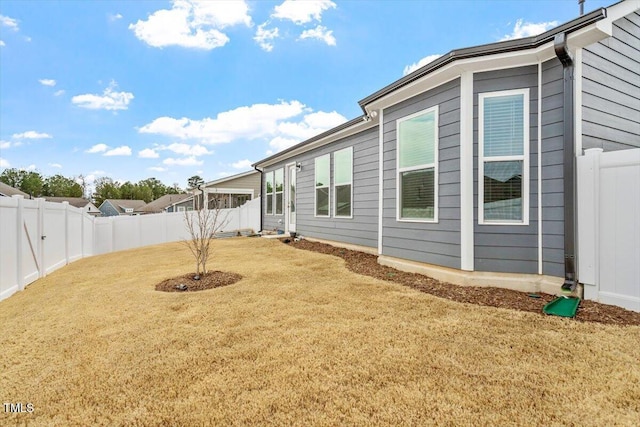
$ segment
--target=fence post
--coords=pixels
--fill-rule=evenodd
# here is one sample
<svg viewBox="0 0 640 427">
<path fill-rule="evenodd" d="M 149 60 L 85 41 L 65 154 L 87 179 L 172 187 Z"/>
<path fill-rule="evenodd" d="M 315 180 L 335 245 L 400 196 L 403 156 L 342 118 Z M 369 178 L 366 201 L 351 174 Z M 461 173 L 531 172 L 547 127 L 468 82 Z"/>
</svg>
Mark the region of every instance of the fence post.
<svg viewBox="0 0 640 427">
<path fill-rule="evenodd" d="M 36 198 L 38 205 L 37 211 L 38 213 L 38 223 L 37 230 L 38 228 L 37 238 L 35 239 L 38 246 L 38 254 L 39 258 L 38 262 L 39 270 L 39 277 L 41 278 L 46 276 L 45 255 L 45 239 L 46 239 L 44 223 L 45 211 L 45 198 Z"/>
<path fill-rule="evenodd" d="M 584 285 L 584 299 L 595 300 L 599 299 L 599 220 L 600 178 L 600 158 L 603 151 L 601 148 L 585 149 L 585 155 L 578 158 L 578 237 L 578 279 Z"/>
<path fill-rule="evenodd" d="M 69 205 L 68 201 L 63 201 L 62 204 L 64 207 L 65 224 L 64 228 L 65 244 L 65 265 L 69 265 Z"/>
<path fill-rule="evenodd" d="M 24 196 L 20 195 L 15 195 L 11 197 L 17 200 L 16 231 L 16 251 L 17 255 L 16 257 L 17 263 L 16 267 L 17 283 L 19 290 L 24 290 L 25 285 L 24 284 L 23 261 L 23 226 L 24 222 L 23 211 L 24 207 L 23 204 Z"/>
</svg>

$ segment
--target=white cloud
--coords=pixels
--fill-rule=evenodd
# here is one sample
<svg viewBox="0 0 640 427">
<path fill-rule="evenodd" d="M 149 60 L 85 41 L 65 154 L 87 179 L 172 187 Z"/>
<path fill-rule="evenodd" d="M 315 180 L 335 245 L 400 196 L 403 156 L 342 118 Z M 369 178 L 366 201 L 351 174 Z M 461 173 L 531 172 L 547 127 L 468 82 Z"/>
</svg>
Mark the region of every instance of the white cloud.
<svg viewBox="0 0 640 427">
<path fill-rule="evenodd" d="M 226 143 L 239 140 L 254 140 L 259 139 L 268 140 L 270 147 L 276 151 L 280 151 L 293 145 L 332 128 L 346 121 L 345 117 L 336 112 L 314 112 L 303 104 L 297 101 L 282 101 L 278 104 L 256 104 L 251 106 L 239 108 L 218 114 L 215 119 L 207 118 L 200 120 L 192 120 L 187 118 L 177 119 L 166 117 L 161 117 L 139 129 L 140 133 L 151 133 L 186 139 L 198 139 L 206 144 Z M 197 145 L 177 151 L 179 144 L 172 144 L 176 153 L 193 156 L 199 155 Z M 163 147 L 157 149 L 168 149 L 172 146 Z"/>
<path fill-rule="evenodd" d="M 102 156 L 129 156 L 133 153 L 132 152 L 131 148 L 127 146 L 122 146 L 115 148 L 105 152 Z"/>
<path fill-rule="evenodd" d="M 0 167 L 3 168 L 10 168 L 11 166 L 9 162 L 5 159 L 0 157 Z"/>
<path fill-rule="evenodd" d="M 108 17 L 111 22 L 116 21 L 121 19 L 124 17 L 119 13 L 115 13 L 117 14 L 109 14 Z"/>
<path fill-rule="evenodd" d="M 153 149 L 146 148 L 138 152 L 138 157 L 141 158 L 158 158 L 159 154 Z"/>
<path fill-rule="evenodd" d="M 313 20 L 320 22 L 322 14 L 325 10 L 332 8 L 336 8 L 336 4 L 332 1 L 328 0 L 302 1 L 286 0 L 282 3 L 274 8 L 274 12 L 270 17 L 275 18 L 290 20 L 296 24 L 300 25 L 311 22 Z"/>
<path fill-rule="evenodd" d="M 0 15 L 0 26 L 8 27 L 9 28 L 15 31 L 19 31 L 18 21 L 15 19 L 8 17 L 9 16 Z"/>
<path fill-rule="evenodd" d="M 106 144 L 100 143 L 93 146 L 89 149 L 84 152 L 89 153 L 97 153 L 104 152 L 109 148 Z"/>
<path fill-rule="evenodd" d="M 147 168 L 148 170 L 158 172 L 165 172 L 169 169 L 163 167 L 159 167 L 155 166 L 157 167 L 151 167 Z"/>
<path fill-rule="evenodd" d="M 272 51 L 273 47 L 274 47 L 272 41 L 279 37 L 279 30 L 277 27 L 272 29 L 267 29 L 265 28 L 268 23 L 269 22 L 265 22 L 257 27 L 256 33 L 253 39 L 259 44 L 262 49 L 268 52 Z"/>
<path fill-rule="evenodd" d="M 39 79 L 39 82 L 43 85 L 52 87 L 56 85 L 56 80 L 50 79 Z"/>
<path fill-rule="evenodd" d="M 197 139 L 207 144 L 226 143 L 239 139 L 256 139 L 270 136 L 277 133 L 277 125 L 279 121 L 297 116 L 308 110 L 303 104 L 296 100 L 288 102 L 282 101 L 277 104 L 257 104 L 241 107 L 228 111 L 219 113 L 215 118 L 205 118 L 201 120 L 194 120 L 186 118 L 179 119 L 168 117 L 160 117 L 139 129 L 139 133 L 146 133 L 157 134 L 184 139 Z"/>
<path fill-rule="evenodd" d="M 301 139 L 286 138 L 278 136 L 272 139 L 269 143 L 269 146 L 274 150 L 268 150 L 266 155 L 270 155 L 288 148 L 302 141 Z"/>
<path fill-rule="evenodd" d="M 48 165 L 53 168 L 56 168 L 61 169 L 62 167 L 62 165 L 58 163 L 49 163 Z"/>
<path fill-rule="evenodd" d="M 236 169 L 246 169 L 250 168 L 253 162 L 247 159 L 243 159 L 245 160 L 240 160 L 232 164 L 231 166 Z"/>
<path fill-rule="evenodd" d="M 229 41 L 229 37 L 220 30 L 233 25 L 243 24 L 250 27 L 252 23 L 248 6 L 245 1 L 213 1 L 175 0 L 171 9 L 161 9 L 150 15 L 146 21 L 139 20 L 134 24 L 129 24 L 129 29 L 133 31 L 138 39 L 154 47 L 177 46 L 209 50 L 223 46 Z"/>
<path fill-rule="evenodd" d="M 64 94 L 65 92 L 65 90 L 59 90 L 55 92 L 54 91 L 54 96 L 60 96 Z"/>
<path fill-rule="evenodd" d="M 11 147 L 12 145 L 12 143 L 10 141 L 0 140 L 0 149 L 7 149 Z"/>
<path fill-rule="evenodd" d="M 540 34 L 558 25 L 558 21 L 554 21 L 537 23 L 523 22 L 523 19 L 518 19 L 516 22 L 512 32 L 502 37 L 500 41 L 515 39 L 533 36 Z"/>
<path fill-rule="evenodd" d="M 166 149 L 178 154 L 196 157 L 213 153 L 207 149 L 207 148 L 201 145 L 191 145 L 184 143 L 173 143 L 168 146 L 162 148 Z"/>
<path fill-rule="evenodd" d="M 41 133 L 34 131 L 29 131 L 25 132 L 11 135 L 13 136 L 12 137 L 16 139 L 47 139 L 52 138 L 52 136 L 46 133 Z"/>
<path fill-rule="evenodd" d="M 125 92 L 113 92 L 117 85 L 116 81 L 112 81 L 109 86 L 104 90 L 103 95 L 87 94 L 79 95 L 72 97 L 72 103 L 77 105 L 80 107 L 90 109 L 121 110 L 126 110 L 130 102 L 134 97 L 133 93 Z"/>
<path fill-rule="evenodd" d="M 0 47 L 6 46 L 5 42 L 1 40 L 0 41 Z"/>
<path fill-rule="evenodd" d="M 403 75 L 407 75 L 416 70 L 430 63 L 438 58 L 442 56 L 443 55 L 437 54 L 433 55 L 429 55 L 421 59 L 416 63 L 406 66 L 405 67 L 403 71 Z"/>
<path fill-rule="evenodd" d="M 299 38 L 300 39 L 316 39 L 324 41 L 327 45 L 334 46 L 336 45 L 336 40 L 333 34 L 333 30 L 328 30 L 325 26 L 318 25 L 316 28 L 303 31 Z"/>
<path fill-rule="evenodd" d="M 30 164 L 29 166 L 20 168 L 22 170 L 31 171 L 35 171 L 37 169 L 35 164 Z"/>
<path fill-rule="evenodd" d="M 171 165 L 182 166 L 191 166 L 202 165 L 204 161 L 200 160 L 197 160 L 194 156 L 190 156 L 190 157 L 175 159 L 177 158 L 168 158 L 163 161 L 163 164 L 173 166 Z"/>
</svg>

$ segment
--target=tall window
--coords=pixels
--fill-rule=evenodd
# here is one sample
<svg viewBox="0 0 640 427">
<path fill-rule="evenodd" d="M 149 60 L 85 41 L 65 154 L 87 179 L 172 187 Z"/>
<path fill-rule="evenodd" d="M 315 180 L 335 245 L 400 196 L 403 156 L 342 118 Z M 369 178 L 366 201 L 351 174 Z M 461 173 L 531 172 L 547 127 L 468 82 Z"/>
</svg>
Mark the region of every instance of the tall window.
<svg viewBox="0 0 640 427">
<path fill-rule="evenodd" d="M 352 187 L 353 165 L 353 148 L 349 147 L 335 152 L 334 157 L 334 201 L 335 217 L 352 217 Z"/>
<path fill-rule="evenodd" d="M 529 187 L 528 182 L 529 110 L 529 89 L 516 90 L 479 94 L 479 176 L 478 180 L 479 192 L 479 224 L 528 224 Z"/>
<path fill-rule="evenodd" d="M 284 175 L 284 171 L 282 168 L 275 170 L 275 214 L 279 215 L 283 214 L 283 203 Z"/>
<path fill-rule="evenodd" d="M 330 162 L 330 155 L 328 154 L 315 158 L 315 216 L 329 216 L 329 200 Z"/>
<path fill-rule="evenodd" d="M 396 121 L 397 145 L 397 220 L 437 222 L 438 190 L 438 107 L 436 106 L 400 119 Z"/>
<path fill-rule="evenodd" d="M 273 185 L 274 179 L 274 172 L 273 171 L 266 173 L 266 192 L 265 190 L 266 198 L 266 214 L 271 215 L 273 214 L 273 205 L 274 183 Z"/>
</svg>

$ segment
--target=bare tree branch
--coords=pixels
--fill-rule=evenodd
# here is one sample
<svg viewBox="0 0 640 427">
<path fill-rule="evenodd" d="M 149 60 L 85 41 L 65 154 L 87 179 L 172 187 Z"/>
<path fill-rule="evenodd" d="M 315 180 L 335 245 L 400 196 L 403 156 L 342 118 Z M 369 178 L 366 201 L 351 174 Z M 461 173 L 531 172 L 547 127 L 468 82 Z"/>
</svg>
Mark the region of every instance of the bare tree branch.
<svg viewBox="0 0 640 427">
<path fill-rule="evenodd" d="M 229 223 L 228 213 L 217 207 L 213 209 L 201 209 L 194 211 L 185 211 L 185 225 L 191 237 L 183 242 L 190 250 L 196 262 L 196 276 L 202 276 L 207 274 L 206 264 L 211 254 L 211 241 L 215 236 L 219 232 Z"/>
</svg>

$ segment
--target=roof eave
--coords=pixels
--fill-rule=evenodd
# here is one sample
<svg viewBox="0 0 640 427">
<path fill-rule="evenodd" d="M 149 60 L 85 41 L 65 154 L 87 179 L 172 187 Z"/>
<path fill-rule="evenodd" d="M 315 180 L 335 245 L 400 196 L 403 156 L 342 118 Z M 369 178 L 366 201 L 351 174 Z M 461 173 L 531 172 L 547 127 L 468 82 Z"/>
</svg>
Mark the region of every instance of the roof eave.
<svg viewBox="0 0 640 427">
<path fill-rule="evenodd" d="M 371 119 L 366 116 L 359 116 L 313 137 L 277 153 L 253 164 L 252 167 L 256 168 L 264 167 L 269 165 L 316 148 L 332 141 L 338 139 L 363 131 L 376 124 Z"/>
<path fill-rule="evenodd" d="M 590 25 L 606 17 L 606 9 L 600 8 L 539 35 L 520 39 L 510 40 L 460 49 L 453 50 L 430 63 L 368 96 L 358 102 L 365 114 L 367 114 L 366 106 L 387 95 L 422 78 L 447 65 L 460 60 L 520 51 L 534 49 L 552 41 L 556 34 L 564 32 L 573 32 Z"/>
</svg>

